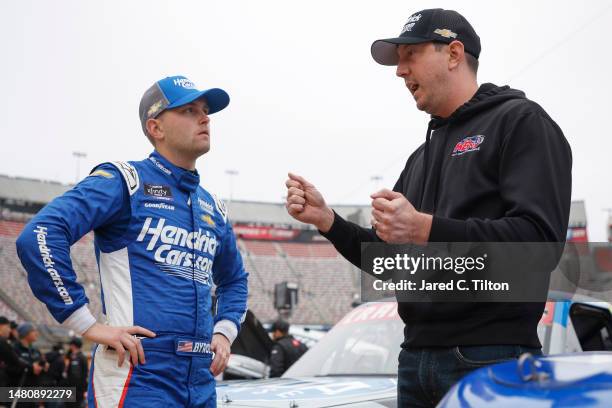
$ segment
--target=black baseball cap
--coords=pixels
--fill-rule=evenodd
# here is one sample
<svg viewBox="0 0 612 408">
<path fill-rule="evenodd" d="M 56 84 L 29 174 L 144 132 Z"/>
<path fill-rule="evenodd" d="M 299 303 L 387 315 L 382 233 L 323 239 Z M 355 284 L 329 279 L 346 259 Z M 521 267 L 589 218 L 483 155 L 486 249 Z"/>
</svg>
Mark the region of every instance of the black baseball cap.
<svg viewBox="0 0 612 408">
<path fill-rule="evenodd" d="M 480 39 L 471 25 L 462 15 L 455 11 L 437 8 L 423 10 L 410 15 L 399 36 L 394 38 L 381 39 L 373 42 L 371 49 L 372 56 L 377 63 L 390 66 L 398 64 L 397 46 L 403 44 L 415 44 L 433 41 L 449 44 L 453 41 L 457 40 L 463 43 L 465 51 L 478 59 L 481 51 Z"/>
</svg>

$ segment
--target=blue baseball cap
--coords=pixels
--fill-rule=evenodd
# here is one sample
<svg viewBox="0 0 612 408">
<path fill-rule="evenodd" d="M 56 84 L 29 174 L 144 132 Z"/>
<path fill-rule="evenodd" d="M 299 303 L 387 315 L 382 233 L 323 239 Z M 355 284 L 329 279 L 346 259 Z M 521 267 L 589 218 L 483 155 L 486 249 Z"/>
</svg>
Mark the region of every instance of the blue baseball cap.
<svg viewBox="0 0 612 408">
<path fill-rule="evenodd" d="M 139 107 L 139 115 L 143 131 L 147 136 L 146 123 L 148 119 L 155 118 L 165 110 L 175 108 L 189 103 L 201 98 L 205 98 L 209 108 L 209 114 L 215 113 L 223 109 L 228 106 L 230 100 L 229 96 L 224 90 L 217 88 L 206 89 L 201 91 L 197 89 L 192 81 L 183 76 L 171 76 L 158 81 L 145 91 L 141 99 Z"/>
<path fill-rule="evenodd" d="M 32 323 L 26 322 L 17 327 L 19 338 L 23 338 L 25 337 L 31 332 L 35 330 L 35 328 Z"/>
</svg>

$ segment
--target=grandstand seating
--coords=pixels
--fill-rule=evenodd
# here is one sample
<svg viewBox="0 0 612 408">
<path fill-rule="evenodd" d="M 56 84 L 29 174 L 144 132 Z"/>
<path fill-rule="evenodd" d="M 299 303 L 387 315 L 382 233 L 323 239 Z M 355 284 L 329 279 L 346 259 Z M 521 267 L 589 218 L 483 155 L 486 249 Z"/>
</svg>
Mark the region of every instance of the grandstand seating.
<svg viewBox="0 0 612 408">
<path fill-rule="evenodd" d="M 349 311 L 353 295 L 358 289 L 355 269 L 340 257 L 332 246 L 326 243 L 277 243 L 270 241 L 251 241 L 239 239 L 238 245 L 243 257 L 245 268 L 249 273 L 249 307 L 261 321 L 270 322 L 278 317 L 278 313 L 273 306 L 275 284 L 285 281 L 294 282 L 299 285 L 298 304 L 290 319 L 293 323 L 308 324 L 333 324 Z M 0 291 L 11 298 L 16 306 L 16 311 L 9 304 L 0 303 L 0 313 L 21 320 L 29 320 L 48 325 L 57 325 L 42 303 L 35 299 L 27 283 L 27 276 L 17 257 L 15 246 L 15 239 L 24 227 L 23 223 L 4 220 L 0 221 Z M 90 308 L 96 317 L 101 317 L 101 303 L 99 289 L 99 277 L 92 242 L 93 234 L 88 234 L 71 247 L 71 259 L 79 281 L 83 286 L 90 301 Z"/>
<path fill-rule="evenodd" d="M 4 301 L 0 300 L 0 316 L 3 316 L 10 320 L 14 320 L 19 322 L 20 324 L 21 320 L 16 312 L 7 304 Z"/>
<path fill-rule="evenodd" d="M 358 273 L 350 264 L 340 257 L 330 244 L 283 243 L 263 242 L 239 240 L 241 250 L 246 269 L 250 274 L 249 286 L 250 290 L 249 307 L 261 321 L 272 321 L 279 315 L 273 306 L 274 296 L 274 285 L 284 281 L 293 282 L 299 285 L 298 304 L 290 319 L 293 323 L 304 324 L 333 324 L 351 309 L 352 295 L 358 291 Z"/>
<path fill-rule="evenodd" d="M 303 258 L 335 258 L 339 256 L 335 249 L 331 244 L 325 243 L 305 244 L 307 243 L 280 242 L 278 245 L 282 253 L 290 257 Z"/>
<path fill-rule="evenodd" d="M 11 237 L 17 237 L 21 232 L 25 224 L 20 222 L 10 221 L 4 220 L 0 220 L 0 236 Z"/>
<path fill-rule="evenodd" d="M 243 244 L 244 249 L 248 254 L 268 256 L 278 256 L 277 248 L 274 242 L 262 241 L 255 241 L 241 240 Z"/>
<path fill-rule="evenodd" d="M 35 298 L 28 285 L 26 272 L 21 265 L 17 256 L 15 244 L 15 237 L 9 237 L 0 235 L 0 280 L 1 284 L 0 289 L 3 294 L 11 298 L 19 310 L 14 310 L 9 307 L 21 319 L 49 325 L 58 325 L 42 303 Z M 100 299 L 97 268 L 91 242 L 91 237 L 87 236 L 76 244 L 71 247 L 71 256 L 77 276 L 78 282 L 82 284 L 90 301 L 90 308 L 94 316 L 101 317 L 101 303 Z M 23 224 L 18 228 L 14 225 L 12 231 L 19 231 L 23 228 Z M 7 221 L 1 221 L 0 225 L 6 226 Z M 3 232 L 9 231 L 4 227 Z"/>
</svg>

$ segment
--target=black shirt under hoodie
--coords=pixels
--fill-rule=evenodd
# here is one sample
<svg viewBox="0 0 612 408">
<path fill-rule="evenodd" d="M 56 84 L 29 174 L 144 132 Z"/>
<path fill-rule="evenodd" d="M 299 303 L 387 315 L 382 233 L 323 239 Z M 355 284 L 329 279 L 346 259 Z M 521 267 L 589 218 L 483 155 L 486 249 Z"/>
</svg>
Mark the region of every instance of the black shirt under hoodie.
<svg viewBox="0 0 612 408">
<path fill-rule="evenodd" d="M 524 92 L 491 84 L 482 84 L 471 100 L 460 107 L 447 119 L 432 117 L 428 127 L 426 141 L 409 158 L 394 188 L 405 195 L 417 210 L 434 215 L 429 240 L 435 242 L 565 242 L 571 199 L 571 149 L 560 128 L 539 105 L 527 99 Z M 398 312 L 405 324 L 403 347 L 448 347 L 462 345 L 514 344 L 535 347 L 541 347 L 537 334 L 537 325 L 544 308 L 544 303 L 415 303 L 399 302 Z M 332 228 L 324 234 L 344 257 L 359 268 L 361 242 L 380 242 L 373 229 L 366 229 L 345 220 L 336 214 Z M 481 136 L 479 145 L 453 151 L 459 142 L 470 136 Z"/>
</svg>

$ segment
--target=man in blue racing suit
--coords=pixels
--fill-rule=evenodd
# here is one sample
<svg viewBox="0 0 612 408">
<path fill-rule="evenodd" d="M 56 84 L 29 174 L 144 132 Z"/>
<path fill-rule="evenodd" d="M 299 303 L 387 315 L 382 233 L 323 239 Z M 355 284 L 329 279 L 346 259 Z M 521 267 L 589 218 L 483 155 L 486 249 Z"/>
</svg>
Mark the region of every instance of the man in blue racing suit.
<svg viewBox="0 0 612 408">
<path fill-rule="evenodd" d="M 140 103 L 140 117 L 143 130 L 156 149 L 149 158 L 141 161 L 104 163 L 94 168 L 88 177 L 40 211 L 24 229 L 17 242 L 18 254 L 28 273 L 28 280 L 35 296 L 43 302 L 57 321 L 98 345 L 94 350 L 88 392 L 89 407 L 167 406 L 206 407 L 216 405 L 214 376 L 223 371 L 229 358 L 231 343 L 236 337 L 246 310 L 247 277 L 223 203 L 199 185 L 200 177 L 195 168 L 196 159 L 207 152 L 210 146 L 210 115 L 228 106 L 229 96 L 224 90 L 214 88 L 199 92 L 186 77 L 176 76 L 160 80 L 145 92 Z M 95 251 L 99 269 L 105 322 L 97 322 L 87 306 L 88 301 L 83 288 L 77 281 L 68 248 L 91 230 L 95 232 Z M 216 287 L 217 309 L 213 317 L 211 295 L 213 283 Z"/>
</svg>

